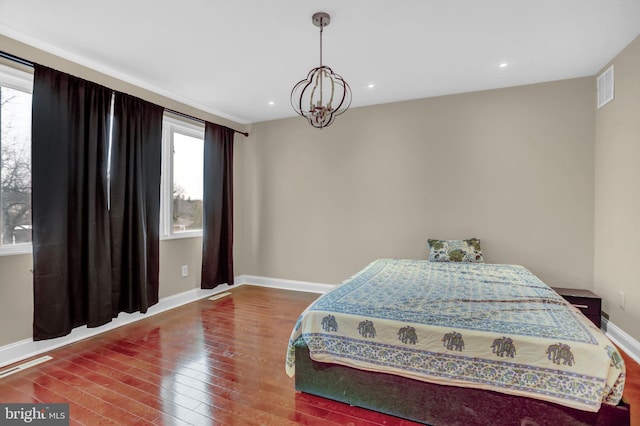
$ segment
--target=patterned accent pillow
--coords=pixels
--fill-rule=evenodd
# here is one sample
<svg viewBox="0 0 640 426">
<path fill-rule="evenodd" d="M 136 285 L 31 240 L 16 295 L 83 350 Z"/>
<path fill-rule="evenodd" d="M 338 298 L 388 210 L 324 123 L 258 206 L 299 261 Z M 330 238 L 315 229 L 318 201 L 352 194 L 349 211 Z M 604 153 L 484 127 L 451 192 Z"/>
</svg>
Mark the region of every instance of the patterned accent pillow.
<svg viewBox="0 0 640 426">
<path fill-rule="evenodd" d="M 482 263 L 483 257 L 479 238 L 472 238 L 465 240 L 442 240 L 428 239 L 428 243 L 430 250 L 429 257 L 429 261 L 438 262 L 459 262 Z"/>
</svg>

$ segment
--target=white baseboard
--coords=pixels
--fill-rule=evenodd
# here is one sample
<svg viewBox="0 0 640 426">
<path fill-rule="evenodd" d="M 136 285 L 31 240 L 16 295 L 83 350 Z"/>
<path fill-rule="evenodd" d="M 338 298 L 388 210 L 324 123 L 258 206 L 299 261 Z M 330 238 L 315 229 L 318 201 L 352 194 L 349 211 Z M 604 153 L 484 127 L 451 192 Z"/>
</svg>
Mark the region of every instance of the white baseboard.
<svg viewBox="0 0 640 426">
<path fill-rule="evenodd" d="M 212 295 L 226 291 L 245 284 L 316 293 L 323 293 L 331 289 L 334 285 L 279 279 L 248 275 L 241 275 L 236 277 L 234 286 L 221 285 L 211 290 L 194 289 L 160 299 L 157 304 L 149 308 L 146 314 L 136 313 L 130 314 L 122 313 L 110 323 L 94 328 L 80 327 L 73 329 L 70 334 L 59 338 L 39 341 L 31 339 L 26 339 L 6 345 L 0 347 L 0 368 L 41 354 L 55 349 L 99 334 L 154 315 Z"/>
<path fill-rule="evenodd" d="M 298 291 L 317 293 L 324 293 L 336 287 L 336 285 L 328 284 L 323 284 L 303 281 L 299 281 L 266 277 L 249 275 L 242 275 L 237 277 L 236 282 L 253 285 Z"/>
<path fill-rule="evenodd" d="M 614 343 L 635 361 L 640 364 L 640 343 L 631 336 L 611 322 L 607 319 L 603 317 L 602 319 L 603 329 L 608 338 Z"/>
<path fill-rule="evenodd" d="M 15 363 L 20 361 L 87 338 L 148 317 L 227 290 L 234 287 L 223 284 L 212 290 L 193 289 L 185 292 L 163 298 L 155 305 L 149 308 L 146 314 L 136 313 L 129 314 L 123 313 L 109 323 L 96 328 L 78 327 L 73 329 L 71 333 L 65 336 L 53 339 L 37 341 L 26 339 L 0 347 L 0 367 Z"/>
<path fill-rule="evenodd" d="M 242 275 L 235 277 L 235 286 L 221 285 L 212 290 L 193 289 L 185 292 L 163 298 L 155 305 L 150 308 L 146 314 L 136 313 L 130 314 L 122 313 L 110 323 L 96 328 L 79 327 L 73 330 L 69 335 L 54 339 L 39 341 L 28 339 L 16 342 L 0 347 L 0 368 L 20 361 L 87 338 L 148 317 L 218 293 L 224 292 L 242 285 L 251 285 L 315 293 L 324 293 L 334 288 L 335 285 L 248 275 Z M 608 337 L 636 362 L 640 363 L 640 342 L 603 317 L 603 329 Z"/>
</svg>

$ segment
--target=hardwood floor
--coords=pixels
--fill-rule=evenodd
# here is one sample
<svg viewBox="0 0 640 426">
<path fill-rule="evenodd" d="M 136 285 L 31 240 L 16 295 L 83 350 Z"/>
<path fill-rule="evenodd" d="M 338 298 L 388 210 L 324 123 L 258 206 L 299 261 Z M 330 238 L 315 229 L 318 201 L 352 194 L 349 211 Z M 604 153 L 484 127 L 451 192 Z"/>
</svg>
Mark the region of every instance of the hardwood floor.
<svg viewBox="0 0 640 426">
<path fill-rule="evenodd" d="M 409 425 L 415 423 L 294 391 L 294 381 L 284 373 L 284 361 L 288 338 L 298 314 L 319 295 L 251 286 L 242 286 L 231 290 L 232 295 L 213 301 L 205 299 L 149 318 L 51 352 L 52 360 L 0 380 L 0 402 L 70 402 L 71 424 L 84 425 L 117 424 L 130 425 L 213 425 L 276 425 L 299 424 L 322 425 Z M 640 366 L 625 355 L 628 373 L 625 397 L 632 405 L 632 425 L 640 426 Z"/>
<path fill-rule="evenodd" d="M 640 426 L 640 365 L 629 357 L 626 353 L 620 351 L 625 362 L 627 376 L 625 386 L 623 393 L 623 399 L 631 405 L 631 426 Z"/>
</svg>

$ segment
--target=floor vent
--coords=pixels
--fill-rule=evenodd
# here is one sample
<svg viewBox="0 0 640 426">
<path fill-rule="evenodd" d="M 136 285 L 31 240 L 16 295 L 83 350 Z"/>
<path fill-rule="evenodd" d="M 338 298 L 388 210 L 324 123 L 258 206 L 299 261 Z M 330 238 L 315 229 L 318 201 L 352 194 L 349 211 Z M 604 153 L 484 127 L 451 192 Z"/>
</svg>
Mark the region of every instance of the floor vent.
<svg viewBox="0 0 640 426">
<path fill-rule="evenodd" d="M 215 300 L 231 295 L 231 293 L 229 292 L 224 292 L 211 296 L 213 297 L 207 298 L 210 300 Z"/>
<path fill-rule="evenodd" d="M 22 371 L 26 369 L 53 359 L 51 356 L 43 356 L 41 357 L 10 368 L 2 371 L 0 371 L 0 379 L 4 378 L 15 373 Z"/>
</svg>

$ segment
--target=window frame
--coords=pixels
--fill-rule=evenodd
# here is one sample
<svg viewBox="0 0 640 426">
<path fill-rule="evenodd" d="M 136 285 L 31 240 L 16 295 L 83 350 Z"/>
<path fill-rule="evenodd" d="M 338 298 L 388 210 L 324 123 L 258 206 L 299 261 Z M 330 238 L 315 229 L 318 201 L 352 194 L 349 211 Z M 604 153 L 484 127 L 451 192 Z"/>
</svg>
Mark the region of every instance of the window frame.
<svg viewBox="0 0 640 426">
<path fill-rule="evenodd" d="M 198 121 L 183 118 L 169 112 L 165 112 L 163 118 L 162 154 L 160 216 L 160 225 L 159 234 L 161 240 L 165 240 L 189 238 L 203 237 L 203 230 L 185 231 L 174 234 L 172 217 L 173 211 L 173 153 L 174 133 L 179 133 L 183 135 L 204 140 L 204 135 L 205 129 L 204 124 Z"/>
<path fill-rule="evenodd" d="M 163 118 L 161 174 L 160 224 L 159 235 L 162 240 L 202 237 L 202 230 L 174 233 L 172 219 L 173 199 L 172 195 L 173 185 L 173 134 L 177 133 L 204 140 L 204 124 L 196 120 L 187 119 L 165 111 Z M 0 85 L 9 88 L 33 94 L 33 69 L 15 68 L 0 62 Z M 12 245 L 0 245 L 0 256 L 29 254 L 33 253 L 33 246 L 31 242 Z"/>
<path fill-rule="evenodd" d="M 0 86 L 9 88 L 31 94 L 33 94 L 33 81 L 34 77 L 32 68 L 22 69 L 16 68 L 9 66 L 4 63 L 0 63 Z M 0 244 L 0 256 L 31 254 L 33 251 L 33 247 L 31 242 L 27 243 L 23 243 L 10 245 L 4 245 Z"/>
</svg>

